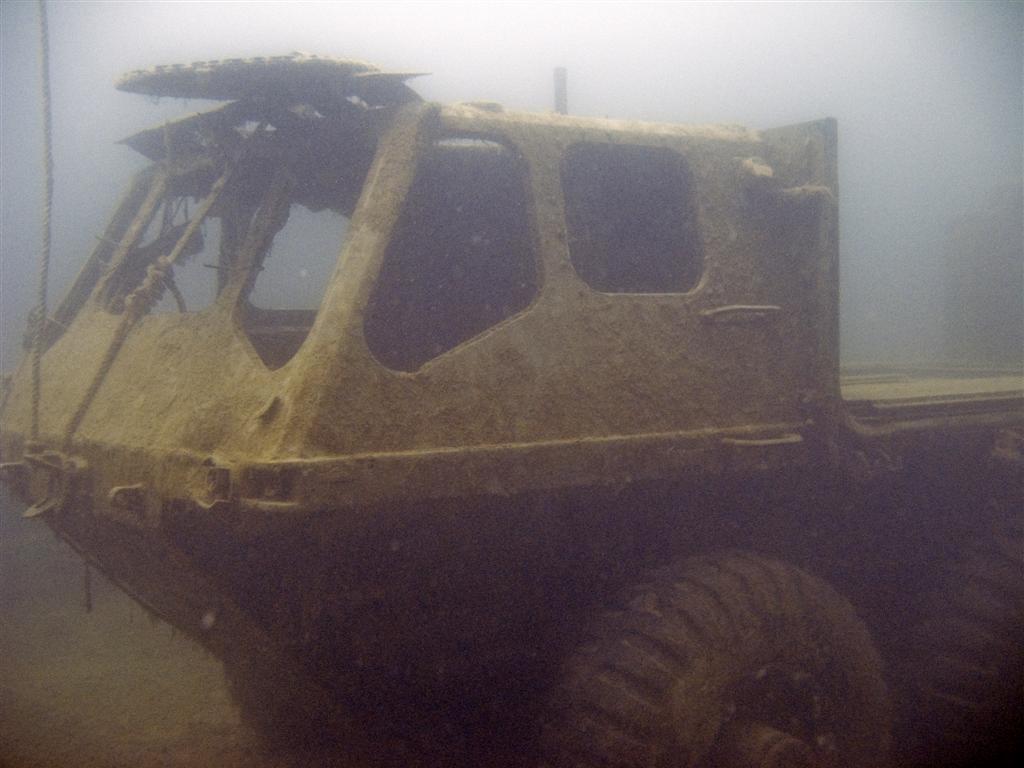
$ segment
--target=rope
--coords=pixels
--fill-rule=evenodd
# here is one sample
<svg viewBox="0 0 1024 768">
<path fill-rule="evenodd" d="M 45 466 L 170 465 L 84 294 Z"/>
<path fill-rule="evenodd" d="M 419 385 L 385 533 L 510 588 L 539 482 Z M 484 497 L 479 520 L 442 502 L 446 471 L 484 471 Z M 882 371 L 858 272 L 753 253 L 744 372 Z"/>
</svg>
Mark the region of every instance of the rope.
<svg viewBox="0 0 1024 768">
<path fill-rule="evenodd" d="M 173 271 L 169 270 L 165 278 L 165 285 L 167 289 L 172 295 L 176 303 L 178 311 L 182 313 L 187 312 L 187 309 L 184 297 L 177 286 L 173 278 Z"/>
<path fill-rule="evenodd" d="M 123 313 L 102 361 L 94 376 L 86 393 L 65 429 L 63 443 L 65 448 L 69 447 L 72 439 L 111 368 L 125 340 L 137 321 L 149 311 L 159 300 L 168 284 L 168 278 L 174 264 L 182 254 L 201 223 L 218 198 L 232 172 L 230 166 L 213 185 L 210 191 L 172 250 L 168 255 L 158 257 L 147 269 L 146 275 L 141 284 L 125 298 Z"/>
<path fill-rule="evenodd" d="M 46 6 L 44 0 L 39 0 L 42 86 L 44 133 L 45 199 L 43 214 L 43 239 L 39 267 L 39 282 L 37 304 L 30 321 L 34 334 L 34 344 L 32 360 L 32 404 L 31 435 L 33 440 L 39 440 L 39 413 L 41 397 L 41 361 L 46 338 L 47 291 L 51 244 L 51 215 L 53 188 L 52 123 L 49 65 L 49 45 Z"/>
</svg>

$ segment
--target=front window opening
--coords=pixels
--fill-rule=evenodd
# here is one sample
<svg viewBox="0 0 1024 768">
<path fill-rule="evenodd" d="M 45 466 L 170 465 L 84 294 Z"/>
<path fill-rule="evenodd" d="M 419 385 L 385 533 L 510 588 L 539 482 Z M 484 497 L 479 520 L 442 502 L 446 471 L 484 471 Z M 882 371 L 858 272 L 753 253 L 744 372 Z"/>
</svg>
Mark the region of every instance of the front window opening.
<svg viewBox="0 0 1024 768">
<path fill-rule="evenodd" d="M 529 306 L 539 289 L 526 163 L 513 149 L 497 141 L 470 136 L 454 136 L 435 141 L 421 159 L 389 244 L 365 315 L 364 330 L 369 349 L 382 364 L 395 370 L 412 371 Z"/>
<path fill-rule="evenodd" d="M 209 216 L 202 224 L 184 252 L 172 268 L 169 281 L 160 300 L 153 309 L 152 313 L 194 312 L 212 305 L 216 298 L 218 281 L 216 273 L 220 241 L 220 221 Z"/>
<path fill-rule="evenodd" d="M 583 143 L 568 148 L 562 172 L 570 260 L 579 276 L 594 289 L 605 292 L 657 293 L 689 291 L 699 282 L 703 267 L 703 247 L 696 214 L 692 177 L 684 157 L 668 148 L 631 145 Z"/>
<path fill-rule="evenodd" d="M 155 304 L 148 309 L 149 313 L 194 312 L 205 308 L 213 303 L 217 293 L 217 279 L 213 270 L 204 267 L 208 264 L 217 264 L 220 239 L 220 223 L 212 217 L 207 217 L 199 225 L 176 258 L 163 285 L 157 289 L 158 297 Z M 198 202 L 186 196 L 173 196 L 167 198 L 149 223 L 139 243 L 131 249 L 110 282 L 108 305 L 112 312 L 124 311 L 126 297 L 141 287 L 146 279 L 150 267 L 161 257 L 168 257 L 175 251 L 193 220 Z"/>
<path fill-rule="evenodd" d="M 348 225 L 347 217 L 330 210 L 313 212 L 301 205 L 292 204 L 284 227 L 276 234 L 268 251 L 264 256 L 245 310 L 243 327 L 256 352 L 270 369 L 279 368 L 292 358 L 308 335 L 328 283 L 333 273 Z"/>
</svg>

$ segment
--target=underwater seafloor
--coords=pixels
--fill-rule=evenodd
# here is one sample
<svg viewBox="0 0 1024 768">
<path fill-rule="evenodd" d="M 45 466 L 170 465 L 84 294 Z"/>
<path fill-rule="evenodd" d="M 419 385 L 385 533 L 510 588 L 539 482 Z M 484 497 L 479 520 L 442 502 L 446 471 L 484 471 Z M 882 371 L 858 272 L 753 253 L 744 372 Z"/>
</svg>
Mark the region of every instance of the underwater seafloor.
<svg viewBox="0 0 1024 768">
<path fill-rule="evenodd" d="M 325 756 L 270 752 L 242 721 L 229 695 L 221 663 L 206 650 L 150 615 L 93 569 L 87 590 L 83 560 L 39 519 L 22 519 L 22 507 L 5 493 L 0 498 L 0 768 L 291 768 L 342 764 Z M 87 592 L 92 606 L 87 611 Z"/>
<path fill-rule="evenodd" d="M 82 558 L 52 532 L 43 520 L 22 518 L 23 506 L 0 489 L 0 768 L 367 768 L 368 762 L 336 751 L 271 749 L 241 718 L 238 707 L 231 699 L 222 663 L 207 650 L 150 614 L 94 569 L 86 571 Z M 1004 768 L 1020 765 L 1021 733 L 1009 737 L 1005 750 L 996 749 L 992 758 L 974 761 L 970 768 Z M 406 751 L 406 767 L 445 765 L 445 760 L 420 760 Z M 392 744 L 380 754 L 401 754 Z"/>
</svg>

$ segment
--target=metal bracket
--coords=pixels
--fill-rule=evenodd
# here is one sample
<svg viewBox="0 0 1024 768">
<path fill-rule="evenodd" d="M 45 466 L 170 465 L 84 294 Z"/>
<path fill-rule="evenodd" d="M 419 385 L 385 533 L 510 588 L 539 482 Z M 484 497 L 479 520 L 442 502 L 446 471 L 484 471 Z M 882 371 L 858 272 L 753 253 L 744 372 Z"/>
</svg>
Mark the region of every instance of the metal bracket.
<svg viewBox="0 0 1024 768">
<path fill-rule="evenodd" d="M 997 433 L 991 454 L 991 458 L 999 464 L 1016 468 L 1024 468 L 1024 430 L 1012 429 L 1003 429 Z"/>
<path fill-rule="evenodd" d="M 5 482 L 17 489 L 24 488 L 28 480 L 29 468 L 25 462 L 4 462 L 0 464 L 0 482 Z"/>
<path fill-rule="evenodd" d="M 146 498 L 144 485 L 139 483 L 131 485 L 112 487 L 108 494 L 108 500 L 111 506 L 121 511 L 131 512 L 140 515 L 144 514 Z"/>
<path fill-rule="evenodd" d="M 800 444 L 804 441 L 803 436 L 797 433 L 787 433 L 777 436 L 761 438 L 752 438 L 722 437 L 721 442 L 726 445 L 748 447 L 767 447 L 771 446 Z"/>
<path fill-rule="evenodd" d="M 13 469 L 14 473 L 23 475 L 22 493 L 33 501 L 23 514 L 24 518 L 33 518 L 64 507 L 74 497 L 75 487 L 85 474 L 88 465 L 84 460 L 55 450 L 40 450 L 36 452 L 26 452 L 21 463 L 24 469 Z"/>
</svg>

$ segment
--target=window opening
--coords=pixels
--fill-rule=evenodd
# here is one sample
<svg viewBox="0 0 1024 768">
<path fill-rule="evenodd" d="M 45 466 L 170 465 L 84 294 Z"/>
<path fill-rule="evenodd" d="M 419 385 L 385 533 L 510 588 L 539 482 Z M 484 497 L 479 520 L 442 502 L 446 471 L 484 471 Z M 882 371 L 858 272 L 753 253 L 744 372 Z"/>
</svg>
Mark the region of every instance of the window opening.
<svg viewBox="0 0 1024 768">
<path fill-rule="evenodd" d="M 599 291 L 641 293 L 685 292 L 698 284 L 703 267 L 703 244 L 698 225 L 693 190 L 692 175 L 683 156 L 667 148 L 630 145 L 583 143 L 571 146 L 566 153 L 562 174 L 570 256 L 574 269 L 587 284 Z"/>
<path fill-rule="evenodd" d="M 365 315 L 364 330 L 369 349 L 381 363 L 395 370 L 411 371 L 526 308 L 538 293 L 537 263 L 529 201 L 526 163 L 517 152 L 499 141 L 473 136 L 452 136 L 434 142 L 422 156 L 389 244 Z"/>
<path fill-rule="evenodd" d="M 286 223 L 277 233 L 263 258 L 245 309 L 243 327 L 253 346 L 265 364 L 272 369 L 278 368 L 292 358 L 308 335 L 327 285 L 334 271 L 348 224 L 348 218 L 329 209 L 314 212 L 298 204 L 291 204 Z"/>
<path fill-rule="evenodd" d="M 125 298 L 143 283 L 150 267 L 162 256 L 169 256 L 190 226 L 196 202 L 185 196 L 169 196 L 162 203 L 149 222 L 138 244 L 131 248 L 109 283 L 106 295 L 107 306 L 114 312 L 123 312 Z M 216 263 L 220 237 L 219 223 L 211 216 L 207 216 L 200 224 L 169 271 L 159 301 L 149 310 L 151 314 L 200 310 L 212 304 L 217 294 L 217 279 L 213 270 L 203 268 L 203 264 Z"/>
<path fill-rule="evenodd" d="M 171 279 L 163 296 L 151 311 L 155 313 L 194 312 L 212 305 L 218 293 L 218 279 L 216 273 L 220 240 L 220 223 L 218 219 L 207 217 L 185 251 L 172 268 Z"/>
</svg>

